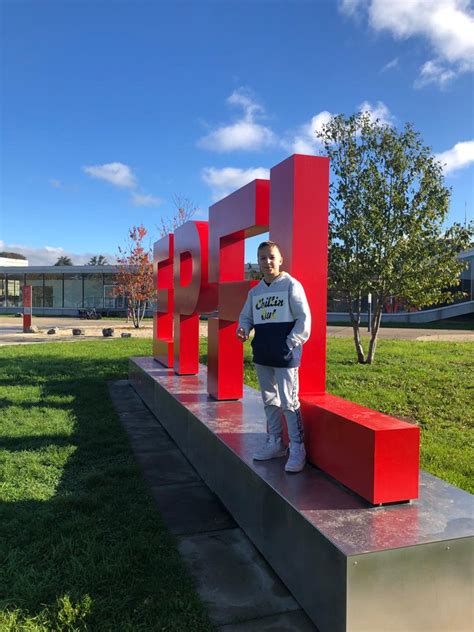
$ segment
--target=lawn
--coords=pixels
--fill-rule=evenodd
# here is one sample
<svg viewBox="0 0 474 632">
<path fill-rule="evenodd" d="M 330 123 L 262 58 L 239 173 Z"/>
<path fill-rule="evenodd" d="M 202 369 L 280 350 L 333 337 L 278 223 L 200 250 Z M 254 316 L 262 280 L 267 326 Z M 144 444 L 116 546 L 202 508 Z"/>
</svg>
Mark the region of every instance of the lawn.
<svg viewBox="0 0 474 632">
<path fill-rule="evenodd" d="M 421 429 L 421 467 L 433 474 L 472 493 L 474 489 L 472 466 L 474 462 L 474 343 L 432 342 L 379 340 L 374 365 L 359 365 L 355 360 L 354 342 L 350 338 L 330 338 L 327 350 L 327 389 L 330 393 L 419 425 Z M 245 383 L 258 389 L 256 374 L 251 360 L 250 345 L 246 342 L 244 363 Z M 205 361 L 206 339 L 201 339 L 201 360 Z"/>
<path fill-rule="evenodd" d="M 126 377 L 128 356 L 150 354 L 150 340 L 119 340 L 111 341 L 43 344 L 0 348 L 0 631 L 24 631 L 96 630 L 102 632 L 167 630 L 211 630 L 205 612 L 186 573 L 172 538 L 163 525 L 137 469 L 126 438 L 108 396 L 107 381 Z"/>
<path fill-rule="evenodd" d="M 0 630 L 52 630 L 145 631 L 158 630 L 197 631 L 212 629 L 176 551 L 173 538 L 166 531 L 141 480 L 124 432 L 108 398 L 107 381 L 126 377 L 128 356 L 151 354 L 150 340 L 134 338 L 102 341 L 0 347 Z M 382 411 L 419 423 L 422 430 L 422 468 L 472 492 L 473 381 L 474 345 L 470 343 L 419 342 L 380 340 L 374 366 L 356 365 L 351 339 L 328 339 L 328 391 Z M 256 387 L 255 374 L 246 345 L 245 382 Z"/>
</svg>

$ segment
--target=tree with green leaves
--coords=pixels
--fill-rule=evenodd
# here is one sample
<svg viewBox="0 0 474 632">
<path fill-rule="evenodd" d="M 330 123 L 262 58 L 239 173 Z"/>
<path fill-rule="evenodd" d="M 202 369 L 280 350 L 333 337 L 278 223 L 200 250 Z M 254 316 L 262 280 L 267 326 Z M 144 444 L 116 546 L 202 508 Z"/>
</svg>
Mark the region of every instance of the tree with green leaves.
<svg viewBox="0 0 474 632">
<path fill-rule="evenodd" d="M 97 255 L 99 256 L 95 256 L 91 257 L 87 265 L 96 266 L 101 266 L 108 265 L 108 261 L 106 257 L 102 255 Z"/>
<path fill-rule="evenodd" d="M 74 264 L 69 256 L 60 256 L 54 265 L 57 266 L 71 266 Z"/>
<path fill-rule="evenodd" d="M 2 251 L 1 253 L 0 251 L 0 257 L 21 260 L 26 260 L 27 258 L 23 255 L 19 253 L 13 252 Z"/>
<path fill-rule="evenodd" d="M 317 133 L 331 162 L 333 177 L 330 192 L 330 220 L 329 277 L 331 287 L 343 292 L 350 306 L 350 315 L 358 363 L 373 363 L 384 304 L 393 297 L 417 308 L 452 301 L 460 295 L 454 290 L 458 286 L 460 271 L 466 266 L 457 257 L 468 245 L 473 234 L 473 226 L 445 225 L 449 207 L 450 191 L 444 184 L 443 167 L 424 144 L 419 133 L 408 123 L 402 131 L 372 118 L 368 113 L 358 113 L 347 118 L 343 115 L 335 116 Z M 364 351 L 360 332 L 362 299 L 372 294 L 373 313 L 368 351 Z"/>
</svg>

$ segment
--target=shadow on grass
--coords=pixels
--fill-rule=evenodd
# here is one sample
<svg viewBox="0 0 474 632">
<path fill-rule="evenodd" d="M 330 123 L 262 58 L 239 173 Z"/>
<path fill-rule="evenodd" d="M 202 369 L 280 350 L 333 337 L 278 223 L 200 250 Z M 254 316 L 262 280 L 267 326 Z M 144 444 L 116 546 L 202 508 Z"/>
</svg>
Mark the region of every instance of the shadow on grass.
<svg viewBox="0 0 474 632">
<path fill-rule="evenodd" d="M 0 440 L 0 462 L 8 484 L 0 512 L 0 629 L 5 630 L 27 629 L 50 630 L 208 630 L 209 623 L 176 551 L 174 541 L 165 529 L 140 476 L 126 437 L 108 396 L 107 381 L 126 377 L 128 356 L 137 349 L 120 343 L 115 348 L 76 344 L 66 350 L 59 345 L 21 350 L 0 359 L 1 389 L 16 391 L 16 398 L 2 397 L 3 436 Z M 8 403 L 22 408 L 21 437 L 9 431 Z M 40 392 L 36 403 L 28 395 L 28 404 L 18 403 L 18 389 Z M 60 425 L 65 410 L 72 423 L 61 435 Z M 69 398 L 66 403 L 58 404 L 61 398 Z"/>
</svg>

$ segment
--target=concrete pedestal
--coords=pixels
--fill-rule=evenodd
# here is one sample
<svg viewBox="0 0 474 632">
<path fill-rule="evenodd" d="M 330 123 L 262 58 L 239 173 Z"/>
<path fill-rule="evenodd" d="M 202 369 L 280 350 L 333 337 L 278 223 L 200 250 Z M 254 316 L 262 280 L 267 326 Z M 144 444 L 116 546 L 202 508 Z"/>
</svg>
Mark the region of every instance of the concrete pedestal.
<svg viewBox="0 0 474 632">
<path fill-rule="evenodd" d="M 425 473 L 421 474 L 419 499 L 409 504 L 373 507 L 309 464 L 301 474 L 293 475 L 284 473 L 284 458 L 266 462 L 252 462 L 252 454 L 263 439 L 263 408 L 259 393 L 246 386 L 242 401 L 218 402 L 208 398 L 206 368 L 201 367 L 199 376 L 177 376 L 150 358 L 135 358 L 130 361 L 130 380 L 137 392 L 160 421 L 207 484 L 218 496 L 237 522 L 261 552 L 321 632 L 358 631 L 362 632 L 469 631 L 473 628 L 472 611 L 474 509 L 473 496 Z"/>
</svg>

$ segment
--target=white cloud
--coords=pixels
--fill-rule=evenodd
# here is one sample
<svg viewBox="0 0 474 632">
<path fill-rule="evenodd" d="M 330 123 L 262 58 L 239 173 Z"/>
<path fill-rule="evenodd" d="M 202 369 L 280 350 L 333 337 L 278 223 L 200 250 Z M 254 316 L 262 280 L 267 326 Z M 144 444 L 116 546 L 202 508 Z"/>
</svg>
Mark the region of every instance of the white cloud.
<svg viewBox="0 0 474 632">
<path fill-rule="evenodd" d="M 406 39 L 412 37 L 423 37 L 437 57 L 431 62 L 443 67 L 439 74 L 451 72 L 453 75 L 446 75 L 440 80 L 423 81 L 423 74 L 418 83 L 418 87 L 432 82 L 441 85 L 458 73 L 474 70 L 474 18 L 469 0 L 345 0 L 339 5 L 341 12 L 351 17 L 359 17 L 367 13 L 370 26 L 376 31 L 388 31 L 397 39 Z"/>
<path fill-rule="evenodd" d="M 211 188 L 213 201 L 217 201 L 224 197 L 235 190 L 240 188 L 256 179 L 269 179 L 269 169 L 261 167 L 255 168 L 244 169 L 229 167 L 220 169 L 213 167 L 208 167 L 203 169 L 202 174 L 203 181 Z"/>
<path fill-rule="evenodd" d="M 399 67 L 399 58 L 397 57 L 390 61 L 382 67 L 381 72 L 384 72 L 395 69 Z"/>
<path fill-rule="evenodd" d="M 126 164 L 118 162 L 114 162 L 101 165 L 83 166 L 83 171 L 92 177 L 103 180 L 123 189 L 131 189 L 130 201 L 133 206 L 138 207 L 153 207 L 160 206 L 164 201 L 160 198 L 143 192 L 139 190 L 139 184 L 137 179 L 131 168 Z M 57 188 L 64 188 L 60 182 L 56 180 L 50 180 L 51 184 Z"/>
<path fill-rule="evenodd" d="M 120 188 L 135 188 L 137 184 L 135 176 L 130 167 L 120 162 L 114 162 L 101 165 L 84 166 L 83 171 L 92 177 L 106 181 Z"/>
<path fill-rule="evenodd" d="M 61 247 L 54 246 L 34 247 L 18 244 L 8 244 L 0 239 L 0 251 L 16 252 L 24 255 L 28 260 L 29 265 L 54 265 L 60 256 L 66 256 L 70 257 L 74 265 L 82 265 L 87 264 L 91 257 L 98 254 L 98 253 L 85 253 L 80 254 L 69 251 Z M 115 261 L 115 255 L 104 253 L 99 253 L 105 255 L 110 264 Z"/>
<path fill-rule="evenodd" d="M 49 181 L 52 187 L 57 189 L 61 189 L 63 186 L 60 180 L 54 179 L 53 178 L 49 180 Z"/>
<path fill-rule="evenodd" d="M 333 115 L 327 111 L 322 111 L 317 114 L 307 123 L 301 125 L 294 136 L 291 140 L 285 140 L 281 143 L 286 149 L 295 153 L 306 154 L 312 155 L 318 153 L 322 145 L 315 133 L 321 131 L 322 127 L 330 121 Z"/>
<path fill-rule="evenodd" d="M 356 17 L 360 11 L 366 4 L 366 0 L 341 0 L 339 4 L 339 8 L 342 13 L 350 17 Z"/>
<path fill-rule="evenodd" d="M 255 117 L 264 115 L 264 108 L 252 99 L 243 88 L 235 91 L 228 97 L 227 102 L 231 105 L 237 106 L 243 109 L 242 117 L 232 124 L 218 127 L 198 141 L 198 145 L 203 148 L 220 152 L 228 152 L 236 150 L 242 150 L 257 151 L 269 146 L 274 145 L 277 141 L 276 136 L 270 128 L 256 122 Z"/>
<path fill-rule="evenodd" d="M 159 206 L 163 203 L 162 199 L 149 194 L 140 193 L 133 191 L 131 197 L 131 201 L 133 206 L 140 207 L 154 207 Z"/>
<path fill-rule="evenodd" d="M 421 88 L 430 84 L 435 84 L 442 88 L 446 86 L 456 75 L 456 73 L 450 69 L 445 67 L 440 63 L 435 60 L 426 61 L 421 68 L 420 76 L 414 83 L 414 88 Z"/>
<path fill-rule="evenodd" d="M 407 38 L 412 36 L 421 35 L 427 38 L 433 48 L 441 58 L 464 67 L 472 69 L 474 64 L 474 17 L 468 12 L 469 2 L 465 0 L 400 0 L 389 2 L 385 0 L 372 0 L 369 10 L 369 20 L 375 30 L 387 29 L 397 38 Z"/>
<path fill-rule="evenodd" d="M 377 119 L 382 124 L 388 125 L 392 125 L 394 121 L 394 117 L 390 112 L 388 107 L 381 101 L 377 101 L 376 105 L 372 105 L 369 101 L 365 101 L 359 105 L 358 110 L 361 112 L 367 112 L 370 116 L 371 120 L 375 122 Z"/>
<path fill-rule="evenodd" d="M 474 140 L 466 141 L 457 143 L 450 149 L 440 153 L 436 154 L 436 158 L 445 166 L 443 168 L 446 175 L 451 173 L 459 169 L 465 168 L 474 162 Z"/>
</svg>

